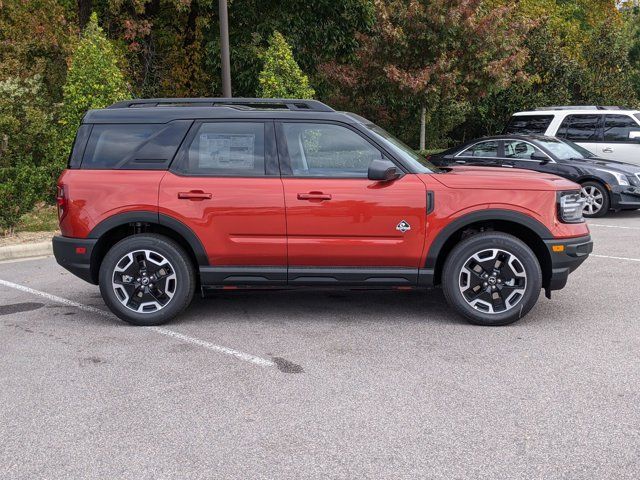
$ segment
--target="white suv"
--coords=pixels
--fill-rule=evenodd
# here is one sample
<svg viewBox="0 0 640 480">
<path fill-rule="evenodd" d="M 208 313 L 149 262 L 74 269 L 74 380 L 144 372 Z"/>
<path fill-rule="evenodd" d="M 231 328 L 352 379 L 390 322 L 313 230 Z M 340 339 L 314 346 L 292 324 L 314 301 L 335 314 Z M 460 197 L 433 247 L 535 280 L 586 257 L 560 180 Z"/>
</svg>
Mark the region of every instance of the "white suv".
<svg viewBox="0 0 640 480">
<path fill-rule="evenodd" d="M 520 112 L 514 114 L 510 119 L 505 133 L 514 134 L 539 134 L 567 139 L 582 146 L 601 158 L 626 162 L 640 165 L 640 110 L 627 110 L 617 107 L 583 106 L 543 107 L 534 111 Z"/>
</svg>

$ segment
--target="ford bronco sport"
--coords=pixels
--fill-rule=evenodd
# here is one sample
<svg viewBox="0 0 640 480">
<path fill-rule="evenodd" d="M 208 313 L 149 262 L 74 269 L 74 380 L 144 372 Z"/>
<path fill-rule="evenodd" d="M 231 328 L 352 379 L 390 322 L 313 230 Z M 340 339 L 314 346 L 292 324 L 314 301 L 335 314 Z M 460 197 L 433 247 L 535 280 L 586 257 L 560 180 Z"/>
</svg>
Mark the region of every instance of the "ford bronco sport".
<svg viewBox="0 0 640 480">
<path fill-rule="evenodd" d="M 415 288 L 441 286 L 451 307 L 474 324 L 503 326 L 522 317 L 536 304 L 541 288 L 547 292 L 565 287 L 568 275 L 586 259 L 593 246 L 583 217 L 579 185 L 557 176 L 515 169 L 460 167 L 442 169 L 420 162 L 416 153 L 376 125 L 356 115 L 337 111 L 320 102 L 305 99 L 196 99 L 148 99 L 119 102 L 105 109 L 88 111 L 79 128 L 67 168 L 59 178 L 57 201 L 62 235 L 52 241 L 57 262 L 82 279 L 98 285 L 106 304 L 120 318 L 135 325 L 157 325 L 172 319 L 187 307 L 197 289 L 330 287 L 339 288 Z"/>
</svg>

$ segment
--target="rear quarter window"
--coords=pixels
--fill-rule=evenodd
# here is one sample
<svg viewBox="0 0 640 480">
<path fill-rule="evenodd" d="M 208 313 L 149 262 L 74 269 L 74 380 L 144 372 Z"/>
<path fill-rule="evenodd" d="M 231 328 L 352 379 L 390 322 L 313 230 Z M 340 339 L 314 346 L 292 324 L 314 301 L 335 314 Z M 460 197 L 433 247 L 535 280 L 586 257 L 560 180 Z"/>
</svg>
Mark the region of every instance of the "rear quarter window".
<svg viewBox="0 0 640 480">
<path fill-rule="evenodd" d="M 521 115 L 515 116 L 515 115 L 511 117 L 504 133 L 511 134 L 521 134 L 525 135 L 530 134 L 545 134 L 547 129 L 553 120 L 553 115 Z"/>
<path fill-rule="evenodd" d="M 97 124 L 93 125 L 82 160 L 81 169 L 134 169 L 138 170 L 155 169 L 167 169 L 188 129 L 192 122 L 180 120 L 171 122 L 167 124 Z"/>
</svg>

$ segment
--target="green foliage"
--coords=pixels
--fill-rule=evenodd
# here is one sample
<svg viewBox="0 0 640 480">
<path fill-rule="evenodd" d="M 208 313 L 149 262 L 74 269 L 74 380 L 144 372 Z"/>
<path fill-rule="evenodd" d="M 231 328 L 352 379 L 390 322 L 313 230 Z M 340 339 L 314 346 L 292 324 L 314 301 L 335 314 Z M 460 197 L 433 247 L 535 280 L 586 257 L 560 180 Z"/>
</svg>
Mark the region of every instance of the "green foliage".
<svg viewBox="0 0 640 480">
<path fill-rule="evenodd" d="M 14 228 L 22 216 L 31 210 L 37 201 L 42 200 L 43 196 L 42 192 L 48 190 L 52 183 L 50 173 L 46 167 L 37 167 L 24 162 L 12 167 L 0 167 L 0 230 L 5 234 L 12 233 Z"/>
<path fill-rule="evenodd" d="M 525 40 L 525 46 L 530 53 L 528 60 L 523 69 L 523 80 L 514 83 L 506 89 L 475 102 L 466 122 L 458 130 L 457 139 L 461 140 L 501 132 L 513 112 L 551 105 L 568 105 L 595 104 L 633 106 L 638 105 L 638 96 L 633 87 L 633 69 L 629 61 L 629 51 L 633 44 L 629 39 L 628 30 L 624 29 L 620 13 L 607 2 L 584 0 L 576 2 L 557 2 L 550 0 L 522 0 L 516 15 L 534 20 L 536 24 Z"/>
<path fill-rule="evenodd" d="M 308 77 L 303 73 L 293 57 L 292 51 L 286 40 L 277 30 L 269 39 L 269 46 L 264 56 L 264 68 L 259 76 L 259 81 L 261 89 L 260 96 L 266 98 L 312 98 L 316 92 L 309 85 Z"/>
<path fill-rule="evenodd" d="M 370 34 L 362 37 L 356 60 L 348 63 L 330 62 L 323 67 L 323 71 L 335 88 L 335 101 L 345 100 L 344 106 L 367 114 L 397 128 L 398 118 L 409 119 L 416 137 L 420 107 L 425 106 L 427 114 L 428 136 L 435 138 L 463 119 L 470 102 L 506 87 L 516 78 L 527 57 L 527 52 L 521 45 L 529 27 L 528 22 L 512 17 L 512 7 L 487 8 L 483 0 L 386 0 L 377 0 L 376 4 L 376 22 Z"/>
<path fill-rule="evenodd" d="M 640 99 L 640 6 L 636 3 L 625 10 L 624 16 L 625 22 L 625 30 L 627 35 L 629 48 L 628 58 L 632 69 L 630 79 L 637 97 Z"/>
<path fill-rule="evenodd" d="M 66 58 L 70 50 L 75 28 L 69 17 L 69 10 L 60 5 L 59 0 L 40 0 L 18 1 L 0 1 L 0 80 L 11 78 L 25 79 L 38 76 L 41 80 L 43 88 L 39 93 L 52 102 L 60 101 L 61 89 L 66 73 Z"/>
<path fill-rule="evenodd" d="M 54 114 L 46 98 L 45 91 L 39 76 L 23 79 L 9 78 L 0 82 L 0 230 L 11 230 L 21 215 L 30 210 L 36 201 L 50 199 L 53 195 L 54 177 L 55 173 L 51 167 L 51 160 L 54 155 L 55 125 L 52 121 Z"/>
<path fill-rule="evenodd" d="M 85 112 L 89 109 L 102 108 L 129 96 L 129 88 L 119 67 L 119 59 L 115 48 L 107 38 L 102 29 L 98 24 L 97 16 L 94 12 L 71 58 L 66 81 L 63 90 L 63 104 L 60 121 L 62 128 L 61 138 L 63 151 L 68 152 L 72 144 L 75 133 Z"/>
</svg>

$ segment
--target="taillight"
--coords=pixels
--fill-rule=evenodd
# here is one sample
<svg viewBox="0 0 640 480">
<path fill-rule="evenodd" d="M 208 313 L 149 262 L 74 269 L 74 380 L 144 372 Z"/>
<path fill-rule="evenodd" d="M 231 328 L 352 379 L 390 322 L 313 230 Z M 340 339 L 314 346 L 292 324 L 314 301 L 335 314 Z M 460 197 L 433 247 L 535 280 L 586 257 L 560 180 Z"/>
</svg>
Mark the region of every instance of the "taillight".
<svg viewBox="0 0 640 480">
<path fill-rule="evenodd" d="M 56 201 L 58 209 L 58 216 L 60 222 L 67 212 L 67 200 L 65 186 L 63 185 L 58 185 L 57 190 Z"/>
</svg>

